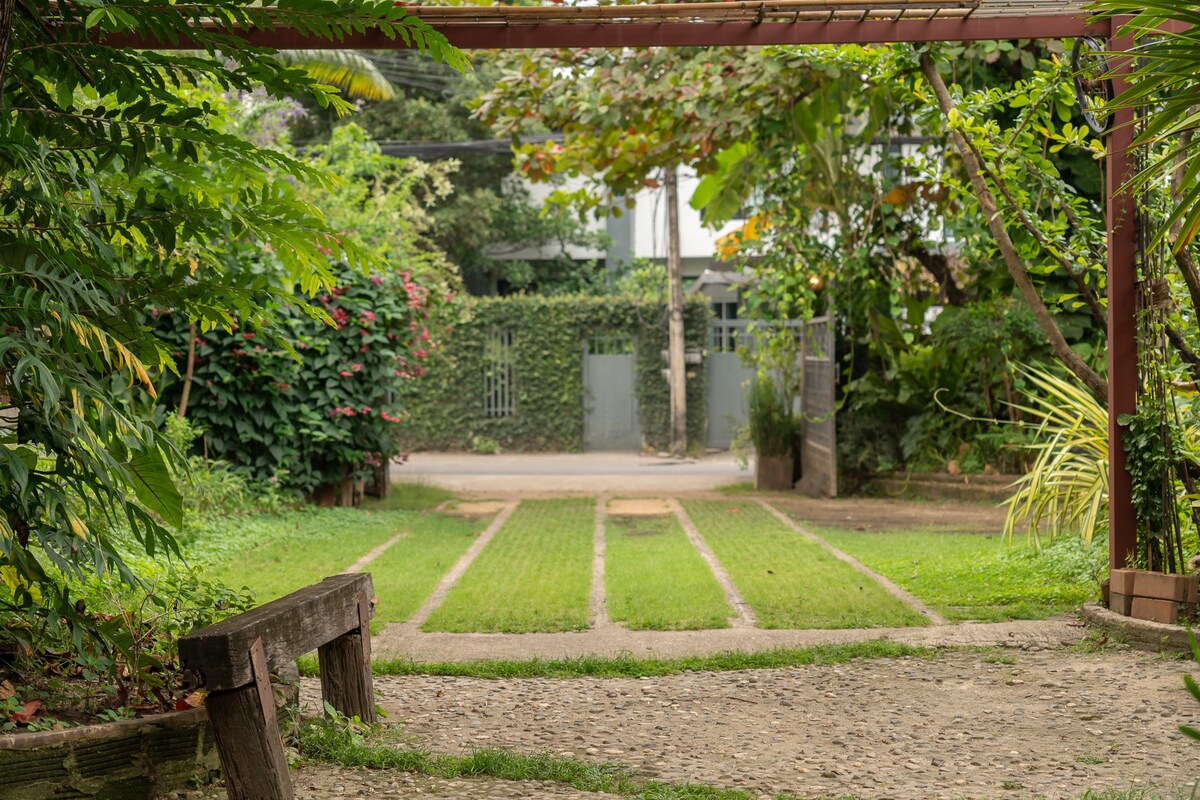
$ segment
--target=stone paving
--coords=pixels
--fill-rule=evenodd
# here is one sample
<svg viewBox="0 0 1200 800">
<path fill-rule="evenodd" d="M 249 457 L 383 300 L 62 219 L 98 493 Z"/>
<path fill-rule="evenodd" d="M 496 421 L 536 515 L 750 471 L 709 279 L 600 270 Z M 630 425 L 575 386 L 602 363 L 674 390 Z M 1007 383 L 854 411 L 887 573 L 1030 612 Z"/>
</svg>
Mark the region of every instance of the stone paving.
<svg viewBox="0 0 1200 800">
<path fill-rule="evenodd" d="M 436 677 L 382 677 L 375 684 L 392 722 L 434 752 L 460 753 L 487 746 L 619 763 L 659 780 L 744 788 L 763 795 L 789 791 L 801 797 L 922 798 L 1077 798 L 1087 790 L 1144 786 L 1187 794 L 1200 769 L 1200 747 L 1177 732 L 1179 724 L 1199 724 L 1200 708 L 1186 695 L 1181 678 L 1191 662 L 1120 651 L 1092 652 L 1008 649 L 989 652 L 948 651 L 933 659 L 880 659 L 835 666 L 719 673 L 705 672 L 650 679 L 536 679 L 499 681 Z M 453 797 L 491 797 L 482 790 Z"/>
</svg>

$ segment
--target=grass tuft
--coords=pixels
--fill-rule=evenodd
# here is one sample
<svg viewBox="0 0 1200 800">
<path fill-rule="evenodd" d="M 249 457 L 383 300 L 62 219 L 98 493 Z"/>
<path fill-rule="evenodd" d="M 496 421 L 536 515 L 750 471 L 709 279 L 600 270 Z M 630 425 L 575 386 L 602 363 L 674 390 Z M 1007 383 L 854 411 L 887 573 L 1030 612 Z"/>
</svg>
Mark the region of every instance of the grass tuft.
<svg viewBox="0 0 1200 800">
<path fill-rule="evenodd" d="M 855 643 L 823 645 L 801 648 L 782 648 L 750 653 L 731 651 L 705 656 L 693 656 L 670 659 L 640 659 L 632 656 L 454 662 L 420 662 L 409 659 L 373 659 L 372 672 L 380 676 L 424 675 L 489 679 L 538 678 L 629 678 L 668 676 L 690 671 L 728 671 L 838 665 L 861 659 L 896 658 L 934 658 L 940 650 L 885 640 L 875 640 Z M 302 675 L 315 676 L 319 674 L 316 660 L 306 656 L 298 661 Z"/>
<path fill-rule="evenodd" d="M 303 726 L 300 733 L 300 751 L 306 758 L 349 768 L 398 769 L 449 779 L 484 776 L 516 781 L 551 781 L 567 785 L 579 791 L 615 794 L 634 800 L 754 800 L 758 796 L 748 791 L 688 784 L 670 784 L 636 779 L 629 767 L 613 764 L 596 764 L 572 758 L 559 757 L 547 753 L 530 755 L 497 749 L 483 749 L 464 756 L 433 754 L 423 750 L 403 749 L 397 735 L 384 726 L 370 728 L 325 720 L 315 720 Z M 787 800 L 781 794 L 777 800 Z"/>
<path fill-rule="evenodd" d="M 434 509 L 445 502 L 457 499 L 457 494 L 439 487 L 418 483 L 393 483 L 386 499 L 365 499 L 363 505 L 364 510 L 373 511 L 422 511 Z"/>
</svg>

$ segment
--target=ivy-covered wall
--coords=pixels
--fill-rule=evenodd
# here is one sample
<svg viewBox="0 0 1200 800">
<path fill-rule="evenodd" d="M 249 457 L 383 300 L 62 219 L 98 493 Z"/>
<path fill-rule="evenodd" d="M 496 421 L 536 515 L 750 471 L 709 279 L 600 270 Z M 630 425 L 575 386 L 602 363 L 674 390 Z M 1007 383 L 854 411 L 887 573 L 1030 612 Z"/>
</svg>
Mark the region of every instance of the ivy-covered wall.
<svg viewBox="0 0 1200 800">
<path fill-rule="evenodd" d="M 662 303 L 644 303 L 635 297 L 514 297 L 465 299 L 461 315 L 427 359 L 423 378 L 405 384 L 398 399 L 408 415 L 399 437 L 403 450 L 473 450 L 495 446 L 514 451 L 580 451 L 584 440 L 584 403 L 583 358 L 585 342 L 592 334 L 609 332 L 631 336 L 635 342 L 637 398 L 641 432 L 646 448 L 663 451 L 669 447 L 669 387 L 661 372 L 666 366 L 661 354 L 667 346 L 667 317 Z M 513 374 L 513 414 L 490 418 L 485 416 L 485 349 L 493 331 L 511 331 L 510 357 Z M 702 364 L 688 366 L 688 444 L 701 447 L 705 440 L 706 416 L 705 368 Z M 685 335 L 688 348 L 703 349 L 707 346 L 709 307 L 705 297 L 688 298 L 685 311 Z"/>
</svg>

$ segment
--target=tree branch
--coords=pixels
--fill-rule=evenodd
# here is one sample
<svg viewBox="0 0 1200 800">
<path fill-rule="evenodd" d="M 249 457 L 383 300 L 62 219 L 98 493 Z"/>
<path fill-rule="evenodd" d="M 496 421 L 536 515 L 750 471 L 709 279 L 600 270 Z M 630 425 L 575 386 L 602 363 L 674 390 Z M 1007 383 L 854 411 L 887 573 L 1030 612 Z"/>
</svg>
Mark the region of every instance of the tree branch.
<svg viewBox="0 0 1200 800">
<path fill-rule="evenodd" d="M 961 132 L 951 130 L 951 138 L 965 165 L 975 195 L 1008 271 L 1046 336 L 1053 354 L 1099 397 L 1106 398 L 1108 393 L 1108 383 L 1086 364 L 1081 357 L 1072 350 L 1037 291 L 1011 240 L 1000 217 L 996 202 L 984 179 L 979 157 Z M 950 117 L 957 107 L 928 52 L 922 54 L 920 60 L 922 71 L 936 95 L 943 114 Z"/>
<path fill-rule="evenodd" d="M 1166 325 L 1166 334 L 1169 340 L 1178 353 L 1181 359 L 1187 366 L 1192 376 L 1194 381 L 1200 381 L 1200 356 L 1193 351 L 1181 332 L 1170 325 Z"/>
<path fill-rule="evenodd" d="M 1052 248 L 1049 243 L 1020 207 L 1011 193 L 1006 182 L 993 171 L 983 167 L 1015 214 L 1023 227 L 1034 239 L 1066 272 L 1072 280 L 1083 297 L 1100 329 L 1107 335 L 1107 313 L 1086 283 L 1082 274 L 1075 269 L 1071 263 Z"/>
</svg>

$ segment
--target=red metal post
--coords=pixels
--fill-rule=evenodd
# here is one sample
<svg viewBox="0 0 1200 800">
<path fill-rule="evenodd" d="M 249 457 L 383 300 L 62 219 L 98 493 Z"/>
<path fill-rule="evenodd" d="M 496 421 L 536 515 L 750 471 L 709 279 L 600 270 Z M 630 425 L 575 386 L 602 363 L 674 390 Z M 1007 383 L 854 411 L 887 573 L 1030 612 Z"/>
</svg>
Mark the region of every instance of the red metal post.
<svg viewBox="0 0 1200 800">
<path fill-rule="evenodd" d="M 955 41 L 1031 38 L 1068 38 L 1089 33 L 1102 37 L 1107 31 L 1089 21 L 1086 14 L 954 19 L 843 20 L 827 22 L 803 20 L 795 23 L 709 22 L 646 22 L 602 24 L 556 23 L 512 25 L 496 24 L 432 24 L 454 45 L 463 49 L 516 49 L 578 47 L 608 47 L 740 46 Z M 322 38 L 291 29 L 280 29 L 233 32 L 253 45 L 278 49 L 404 49 L 408 47 L 400 37 L 389 37 L 377 29 L 335 38 Z M 107 36 L 103 43 L 119 47 L 162 49 L 191 49 L 196 44 L 183 38 L 172 43 L 139 34 L 123 33 Z"/>
<path fill-rule="evenodd" d="M 1134 413 L 1138 386 L 1136 324 L 1136 199 L 1132 191 L 1122 189 L 1135 172 L 1131 147 L 1134 136 L 1133 109 L 1125 108 L 1115 112 L 1107 143 L 1108 279 L 1108 333 L 1109 521 L 1110 569 L 1125 568 L 1136 547 L 1136 518 L 1132 498 L 1132 481 L 1127 468 L 1121 428 L 1116 421 L 1121 414 Z M 1116 36 L 1121 20 L 1113 20 L 1109 50 L 1128 53 L 1133 47 L 1132 35 Z M 1115 63 L 1114 91 L 1118 96 L 1125 88 L 1131 59 Z"/>
</svg>

